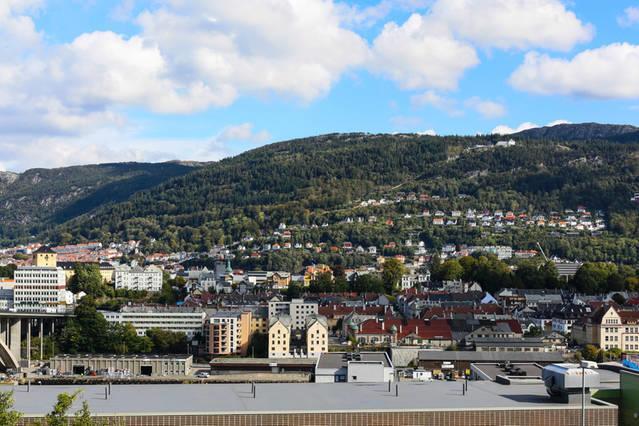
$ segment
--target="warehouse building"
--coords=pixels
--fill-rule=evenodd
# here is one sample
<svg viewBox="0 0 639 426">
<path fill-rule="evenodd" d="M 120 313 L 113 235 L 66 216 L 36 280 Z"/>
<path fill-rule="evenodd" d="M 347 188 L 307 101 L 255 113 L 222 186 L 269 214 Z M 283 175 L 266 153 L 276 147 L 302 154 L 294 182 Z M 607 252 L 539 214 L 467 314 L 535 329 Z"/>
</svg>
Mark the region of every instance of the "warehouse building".
<svg viewBox="0 0 639 426">
<path fill-rule="evenodd" d="M 50 367 L 60 373 L 67 373 L 79 375 L 95 372 L 99 374 L 109 375 L 120 374 L 126 376 L 182 376 L 191 374 L 193 358 L 191 355 L 119 355 L 97 354 L 88 354 L 86 355 L 62 355 L 56 356 L 50 360 Z"/>
</svg>

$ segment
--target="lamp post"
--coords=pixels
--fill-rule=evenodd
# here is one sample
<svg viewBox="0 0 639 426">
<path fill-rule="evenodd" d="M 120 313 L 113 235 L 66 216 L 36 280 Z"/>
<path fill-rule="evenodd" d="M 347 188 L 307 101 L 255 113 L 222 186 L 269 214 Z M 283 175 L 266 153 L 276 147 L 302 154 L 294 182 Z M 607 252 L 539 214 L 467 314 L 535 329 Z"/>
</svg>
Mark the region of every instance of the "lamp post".
<svg viewBox="0 0 639 426">
<path fill-rule="evenodd" d="M 582 361 L 581 365 L 582 373 L 582 422 L 582 426 L 586 426 L 585 407 L 585 365 Z"/>
</svg>

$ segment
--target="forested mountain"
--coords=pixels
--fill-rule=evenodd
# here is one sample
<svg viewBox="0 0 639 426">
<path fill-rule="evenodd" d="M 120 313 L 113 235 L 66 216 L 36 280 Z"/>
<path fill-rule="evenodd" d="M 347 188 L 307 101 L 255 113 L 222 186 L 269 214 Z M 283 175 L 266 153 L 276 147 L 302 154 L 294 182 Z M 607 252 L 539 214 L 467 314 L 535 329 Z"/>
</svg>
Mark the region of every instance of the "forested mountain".
<svg viewBox="0 0 639 426">
<path fill-rule="evenodd" d="M 531 249 L 537 240 L 546 243 L 554 254 L 583 258 L 639 261 L 638 249 L 639 225 L 638 205 L 630 200 L 639 187 L 639 144 L 599 140 L 521 140 L 513 147 L 495 147 L 501 136 L 440 137 L 406 134 L 358 134 L 328 135 L 273 144 L 201 168 L 189 174 L 167 181 L 152 189 L 136 193 L 124 202 L 109 205 L 70 221 L 47 235 L 54 240 L 99 239 L 142 239 L 158 250 L 201 250 L 249 236 L 267 235 L 281 223 L 298 225 L 307 230 L 297 233 L 300 239 L 339 244 L 344 240 L 359 244 L 382 244 L 416 235 L 435 246 L 448 242 L 488 244 L 501 243 Z M 435 229 L 428 222 L 398 221 L 392 226 L 357 224 L 349 227 L 311 228 L 312 224 L 337 223 L 349 216 L 377 214 L 381 217 L 420 213 L 422 209 L 505 209 L 532 214 L 573 209 L 580 205 L 603 212 L 610 230 L 597 238 L 590 235 L 575 236 L 570 240 L 549 236 L 547 231 L 520 230 L 498 235 L 489 235 L 479 229 Z M 392 198 L 400 192 L 435 195 L 425 203 L 395 204 L 365 210 L 358 207 L 361 201 L 371 198 Z"/>
<path fill-rule="evenodd" d="M 592 123 L 584 123 L 580 124 L 562 124 L 551 126 L 529 129 L 512 135 L 513 137 L 521 139 L 553 140 L 558 141 L 591 140 L 603 139 L 616 140 L 633 140 L 639 143 L 639 127 L 628 125 L 619 125 Z"/>
<path fill-rule="evenodd" d="M 24 240 L 30 235 L 35 235 L 49 228 L 86 213 L 106 204 L 125 200 L 133 193 L 156 186 L 168 179 L 193 171 L 193 166 L 173 162 L 156 164 L 130 163 L 91 165 L 51 169 L 33 169 L 20 173 L 0 172 L 0 238 Z"/>
</svg>

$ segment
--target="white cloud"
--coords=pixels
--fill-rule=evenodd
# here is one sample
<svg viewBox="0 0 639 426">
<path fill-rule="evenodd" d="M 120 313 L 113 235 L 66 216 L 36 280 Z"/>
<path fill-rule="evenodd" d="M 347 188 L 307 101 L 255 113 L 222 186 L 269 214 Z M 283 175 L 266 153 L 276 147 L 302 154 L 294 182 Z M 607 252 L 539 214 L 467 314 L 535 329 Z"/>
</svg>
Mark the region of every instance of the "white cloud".
<svg viewBox="0 0 639 426">
<path fill-rule="evenodd" d="M 432 3 L 432 0 L 381 0 L 379 3 L 364 7 L 358 5 L 343 3 L 336 3 L 342 20 L 347 25 L 355 27 L 370 27 L 387 17 L 393 10 L 399 10 L 412 12 L 420 9 L 424 9 Z"/>
<path fill-rule="evenodd" d="M 494 128 L 491 132 L 493 134 L 499 134 L 504 135 L 521 132 L 522 131 L 540 127 L 542 127 L 534 123 L 530 122 L 525 122 L 514 128 L 512 128 L 506 125 L 500 125 Z M 551 127 L 556 125 L 565 124 L 573 124 L 569 121 L 560 119 L 559 120 L 555 120 L 545 125 L 545 127 Z"/>
<path fill-rule="evenodd" d="M 520 90 L 543 95 L 567 95 L 606 99 L 628 99 L 639 98 L 639 73 L 635 70 L 639 69 L 639 46 L 627 43 L 615 43 L 598 48 L 584 51 L 569 59 L 553 58 L 547 55 L 533 52 L 527 54 L 523 64 L 518 67 L 511 76 L 509 80 L 512 86 Z"/>
<path fill-rule="evenodd" d="M 466 70 L 477 65 L 479 60 L 475 51 L 471 46 L 452 37 L 445 27 L 436 28 L 429 23 L 426 18 L 418 14 L 413 14 L 404 24 L 400 26 L 392 22 L 385 25 L 381 33 L 373 42 L 374 59 L 372 63 L 372 68 L 395 81 L 404 89 L 430 89 L 449 90 L 456 89 L 459 80 Z"/>
<path fill-rule="evenodd" d="M 136 4 L 136 0 L 121 0 L 111 12 L 111 17 L 118 21 L 127 21 L 131 19 L 133 14 L 134 9 Z"/>
<path fill-rule="evenodd" d="M 541 126 L 531 122 L 525 122 L 514 128 L 512 128 L 506 125 L 499 125 L 494 128 L 491 132 L 493 134 L 498 134 L 505 135 L 515 133 L 526 130 L 539 127 Z"/>
<path fill-rule="evenodd" d="M 144 12 L 138 18 L 144 39 L 155 44 L 165 59 L 169 75 L 178 82 L 199 82 L 206 87 L 227 87 L 239 93 L 266 94 L 274 93 L 310 101 L 326 94 L 344 72 L 363 63 L 368 57 L 368 46 L 360 36 L 342 27 L 338 11 L 332 0 L 246 0 L 239 2 L 198 0 L 188 2 L 174 1 L 157 10 Z"/>
<path fill-rule="evenodd" d="M 423 89 L 454 90 L 466 71 L 478 65 L 480 61 L 474 48 L 520 49 L 541 48 L 566 52 L 579 43 L 590 41 L 595 33 L 592 25 L 583 23 L 559 0 L 435 0 L 428 12 L 421 14 L 414 13 L 401 25 L 393 22 L 387 23 L 373 42 L 373 59 L 370 68 L 395 81 L 403 89 Z"/>
<path fill-rule="evenodd" d="M 265 130 L 254 132 L 252 123 L 247 122 L 237 125 L 229 126 L 223 129 L 215 138 L 215 142 L 220 142 L 222 143 L 238 141 L 243 142 L 248 142 L 258 144 L 267 142 L 272 139 L 269 132 Z"/>
<path fill-rule="evenodd" d="M 506 109 L 504 105 L 498 102 L 489 100 L 484 100 L 480 98 L 475 96 L 468 99 L 464 102 L 465 106 L 474 110 L 478 113 L 485 118 L 496 118 L 504 116 L 506 113 Z"/>
<path fill-rule="evenodd" d="M 624 10 L 624 14 L 618 17 L 617 20 L 618 24 L 623 27 L 629 27 L 639 23 L 639 7 L 629 7 Z"/>
<path fill-rule="evenodd" d="M 418 135 L 435 136 L 437 135 L 437 132 L 433 129 L 427 129 L 429 130 L 420 131 L 422 132 L 417 132 Z"/>
<path fill-rule="evenodd" d="M 485 48 L 514 49 L 544 48 L 554 50 L 567 51 L 573 48 L 576 44 L 590 41 L 594 35 L 594 28 L 589 24 L 582 23 L 573 12 L 567 9 L 561 0 L 438 0 L 434 5 L 431 12 L 432 19 L 445 23 L 458 37 Z"/>
</svg>

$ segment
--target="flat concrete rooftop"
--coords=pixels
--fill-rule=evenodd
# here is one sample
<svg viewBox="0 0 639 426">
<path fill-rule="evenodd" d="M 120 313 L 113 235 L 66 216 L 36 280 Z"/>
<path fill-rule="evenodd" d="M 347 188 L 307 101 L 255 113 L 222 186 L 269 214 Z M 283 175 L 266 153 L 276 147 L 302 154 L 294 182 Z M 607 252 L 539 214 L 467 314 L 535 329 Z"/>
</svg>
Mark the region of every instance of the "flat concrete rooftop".
<svg viewBox="0 0 639 426">
<path fill-rule="evenodd" d="M 256 389 L 256 399 L 252 397 L 251 384 L 155 385 L 113 385 L 111 399 L 104 400 L 105 386 L 31 386 L 31 392 L 27 393 L 26 387 L 0 386 L 3 391 L 14 389 L 15 408 L 29 416 L 38 416 L 50 411 L 58 394 L 82 389 L 81 397 L 73 409 L 78 409 L 83 399 L 87 401 L 92 412 L 99 414 L 133 415 L 138 414 L 197 414 L 270 413 L 329 412 L 357 411 L 361 412 L 406 410 L 417 411 L 443 410 L 548 409 L 565 409 L 568 405 L 551 402 L 542 385 L 505 386 L 486 381 L 470 382 L 467 395 L 462 396 L 462 381 L 457 382 L 399 383 L 399 397 L 395 397 L 395 389 L 389 394 L 387 384 L 257 384 Z"/>
</svg>

